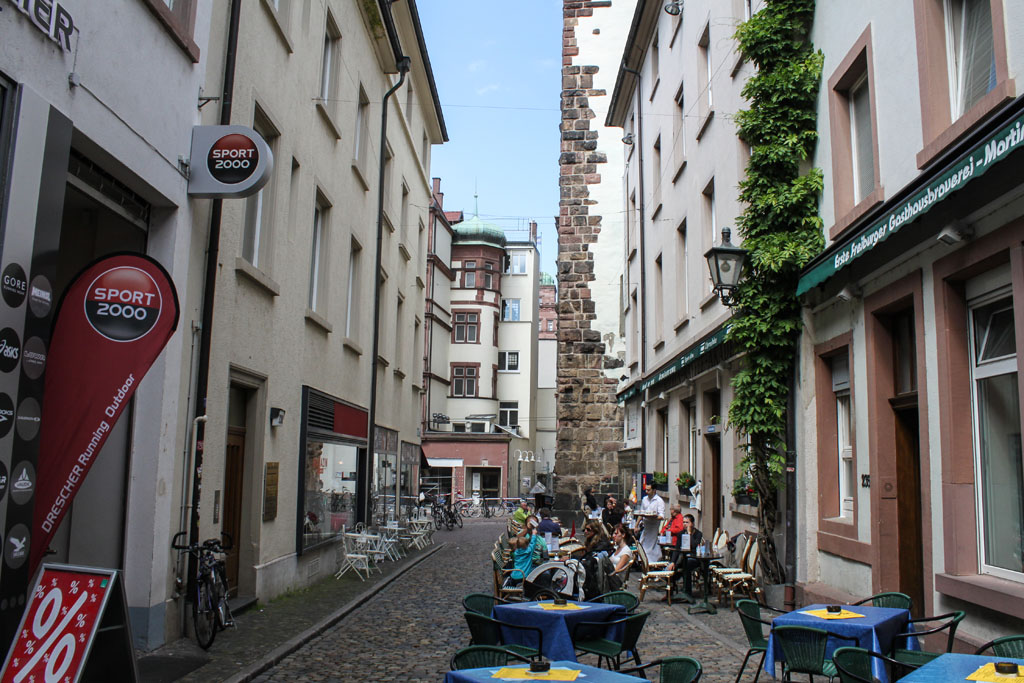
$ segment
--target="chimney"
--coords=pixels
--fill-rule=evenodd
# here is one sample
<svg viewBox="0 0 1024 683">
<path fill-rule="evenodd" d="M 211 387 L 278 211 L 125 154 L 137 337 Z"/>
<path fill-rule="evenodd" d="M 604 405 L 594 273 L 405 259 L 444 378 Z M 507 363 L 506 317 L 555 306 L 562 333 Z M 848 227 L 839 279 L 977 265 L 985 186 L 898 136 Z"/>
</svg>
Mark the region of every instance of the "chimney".
<svg viewBox="0 0 1024 683">
<path fill-rule="evenodd" d="M 436 177 L 432 179 L 432 194 L 439 208 L 443 209 L 443 194 L 440 190 L 441 179 Z"/>
<path fill-rule="evenodd" d="M 537 240 L 537 222 L 532 220 L 531 220 L 529 224 L 529 232 L 530 242 L 536 244 Z"/>
</svg>

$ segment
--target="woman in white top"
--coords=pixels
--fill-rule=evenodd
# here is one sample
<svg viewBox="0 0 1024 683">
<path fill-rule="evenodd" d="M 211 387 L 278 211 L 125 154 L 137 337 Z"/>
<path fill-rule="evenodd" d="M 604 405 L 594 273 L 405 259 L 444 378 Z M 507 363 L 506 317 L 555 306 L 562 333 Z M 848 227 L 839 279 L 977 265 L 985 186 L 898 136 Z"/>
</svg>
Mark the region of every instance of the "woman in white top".
<svg viewBox="0 0 1024 683">
<path fill-rule="evenodd" d="M 615 551 L 610 558 L 613 565 L 615 574 L 627 574 L 632 563 L 633 554 L 630 546 L 633 541 L 632 535 L 628 529 L 622 524 L 618 524 L 614 529 L 612 536 L 612 541 Z"/>
</svg>

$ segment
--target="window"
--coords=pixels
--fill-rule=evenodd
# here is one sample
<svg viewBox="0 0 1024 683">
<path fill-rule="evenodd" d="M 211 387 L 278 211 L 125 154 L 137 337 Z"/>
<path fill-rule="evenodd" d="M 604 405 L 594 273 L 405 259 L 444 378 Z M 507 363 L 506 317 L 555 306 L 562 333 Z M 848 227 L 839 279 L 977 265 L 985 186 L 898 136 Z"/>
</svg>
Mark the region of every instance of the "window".
<svg viewBox="0 0 1024 683">
<path fill-rule="evenodd" d="M 970 109 L 986 94 L 996 86 L 996 68 L 991 7 L 989 0 L 944 0 L 943 5 L 946 34 L 946 47 L 950 96 L 950 111 L 952 120 L 956 120 Z"/>
<path fill-rule="evenodd" d="M 270 252 L 269 241 L 273 219 L 275 180 L 273 174 L 266 185 L 257 193 L 246 200 L 246 212 L 242 243 L 242 257 L 255 267 L 267 270 L 265 263 Z M 280 134 L 258 104 L 255 109 L 253 128 L 265 139 L 273 154 L 277 155 L 277 144 Z"/>
<path fill-rule="evenodd" d="M 894 392 L 897 396 L 915 393 L 917 389 L 917 354 L 915 340 L 914 320 L 913 309 L 898 313 L 892 317 L 892 323 L 894 378 Z"/>
<path fill-rule="evenodd" d="M 697 463 L 699 451 L 699 445 L 702 441 L 701 436 L 701 426 L 699 425 L 695 401 L 692 400 L 685 402 L 687 418 L 688 440 L 687 467 L 685 470 L 697 478 Z"/>
<path fill-rule="evenodd" d="M 549 319 L 548 324 L 548 331 L 554 331 L 554 321 Z"/>
<path fill-rule="evenodd" d="M 452 392 L 452 397 L 477 397 L 477 384 L 478 370 L 476 366 L 458 365 L 452 365 L 452 380 L 451 384 Z"/>
<path fill-rule="evenodd" d="M 401 187 L 400 229 L 399 227 L 401 243 L 408 245 L 409 220 L 410 198 L 410 189 L 403 180 Z"/>
<path fill-rule="evenodd" d="M 346 338 L 353 338 L 360 326 L 359 306 L 360 298 L 360 284 L 362 280 L 360 270 L 361 246 L 354 238 L 350 246 L 347 290 L 345 332 Z"/>
<path fill-rule="evenodd" d="M 687 249 L 687 231 L 685 218 L 677 229 L 676 236 L 675 291 L 676 303 L 676 317 L 678 323 L 688 318 L 688 306 Z"/>
<path fill-rule="evenodd" d="M 875 187 L 873 138 L 872 130 L 870 95 L 866 73 L 850 89 L 848 95 L 849 116 L 850 120 L 851 153 L 853 168 L 853 192 L 855 205 L 864 199 Z"/>
<path fill-rule="evenodd" d="M 407 121 L 411 123 L 412 117 L 412 111 L 414 99 L 414 89 L 411 82 L 407 82 L 406 87 L 405 116 Z"/>
<path fill-rule="evenodd" d="M 752 8 L 752 0 L 743 0 L 743 15 L 744 21 L 748 20 L 752 17 L 753 13 Z"/>
<path fill-rule="evenodd" d="M 971 364 L 974 422 L 974 441 L 978 504 L 979 533 L 982 572 L 1018 579 L 1022 579 L 1021 539 L 1024 535 L 1024 471 L 1022 453 L 1018 374 L 1013 302 L 1007 287 L 972 301 L 970 312 L 971 338 Z"/>
<path fill-rule="evenodd" d="M 310 548 L 338 535 L 345 525 L 351 526 L 357 520 L 357 489 L 360 449 L 353 445 L 306 439 L 304 471 L 303 511 L 301 545 L 303 549 Z"/>
<path fill-rule="evenodd" d="M 836 403 L 836 425 L 839 480 L 838 484 L 840 517 L 851 516 L 854 508 L 855 482 L 855 473 L 853 457 L 852 432 L 852 418 L 850 388 L 849 357 L 846 353 L 831 357 L 832 388 Z"/>
<path fill-rule="evenodd" d="M 519 424 L 518 405 L 518 401 L 512 401 L 504 402 L 499 402 L 499 425 L 509 428 L 518 428 Z"/>
<path fill-rule="evenodd" d="M 662 255 L 658 254 L 655 259 L 654 263 L 655 267 L 654 280 L 654 328 L 655 344 L 664 341 L 664 304 L 663 302 L 665 293 L 664 286 L 664 274 L 662 264 Z"/>
<path fill-rule="evenodd" d="M 393 361 L 395 365 L 396 371 L 405 371 L 402 367 L 403 353 L 403 343 L 404 335 L 403 318 L 404 296 L 399 292 L 396 303 L 395 315 L 394 344 L 394 352 Z"/>
<path fill-rule="evenodd" d="M 314 208 L 312 224 L 312 247 L 310 265 L 308 308 L 317 312 L 320 308 L 321 289 L 323 280 L 322 269 L 323 264 L 325 220 L 327 213 L 327 208 L 322 198 L 318 195 Z"/>
<path fill-rule="evenodd" d="M 658 34 L 655 34 L 650 48 L 651 78 L 651 84 L 652 90 L 651 94 L 652 100 L 659 79 L 660 63 L 659 39 Z"/>
<path fill-rule="evenodd" d="M 713 110 L 713 100 L 711 83 L 713 74 L 710 35 L 710 23 L 705 28 L 698 42 L 698 88 L 701 93 L 700 106 L 700 114 L 703 118 Z"/>
<path fill-rule="evenodd" d="M 678 89 L 674 97 L 676 107 L 673 119 L 673 151 L 677 178 L 681 166 L 685 159 L 686 150 L 685 137 L 685 108 L 684 83 L 680 82 Z"/>
<path fill-rule="evenodd" d="M 369 99 L 360 85 L 357 107 L 353 155 L 360 168 L 365 168 L 365 166 L 370 135 L 369 130 L 370 121 Z"/>
<path fill-rule="evenodd" d="M 391 204 L 392 200 L 393 171 L 394 165 L 393 152 L 389 142 L 386 142 L 384 151 L 383 194 L 383 206 L 385 214 L 385 220 L 389 228 L 393 230 L 393 224 L 392 219 L 388 216 L 393 216 Z"/>
<path fill-rule="evenodd" d="M 195 43 L 193 39 L 197 0 L 144 0 L 149 9 L 157 16 L 174 41 L 185 51 L 194 62 L 199 63 L 200 49 Z M 70 35 L 64 34 L 61 43 L 65 49 L 70 51 Z M 20 2 L 16 5 L 27 8 L 31 5 L 26 2 Z M 44 26 L 48 24 L 49 17 L 41 15 Z M 45 7 L 50 8 L 52 3 L 45 3 Z M 30 10 L 25 9 L 26 14 Z"/>
<path fill-rule="evenodd" d="M 524 252 L 512 252 L 509 256 L 509 262 L 508 273 L 515 274 L 523 274 L 527 273 L 527 254 Z"/>
<path fill-rule="evenodd" d="M 498 370 L 504 372 L 519 372 L 519 351 L 499 351 L 498 356 Z"/>
<path fill-rule="evenodd" d="M 454 339 L 454 343 L 477 343 L 479 334 L 479 315 L 476 313 L 456 313 L 454 317 L 455 323 L 453 327 Z"/>
<path fill-rule="evenodd" d="M 493 277 L 494 263 L 488 261 L 484 263 L 485 272 L 484 273 L 484 287 L 487 289 L 494 289 L 494 281 Z"/>
<path fill-rule="evenodd" d="M 328 112 L 333 113 L 334 109 L 332 102 L 338 99 L 338 87 L 340 67 L 341 44 L 341 34 L 331 13 L 328 10 L 324 38 L 320 80 L 320 98 Z"/>
<path fill-rule="evenodd" d="M 422 135 L 421 144 L 421 156 L 420 161 L 424 168 L 429 168 L 429 159 L 430 143 L 426 132 L 424 131 Z"/>
<path fill-rule="evenodd" d="M 463 265 L 464 270 L 463 273 L 463 288 L 476 288 L 476 270 L 475 272 L 476 265 L 475 261 L 465 261 Z"/>
<path fill-rule="evenodd" d="M 718 233 L 716 214 L 716 208 L 714 186 L 714 179 L 705 188 L 703 193 L 704 205 L 705 238 L 709 248 L 714 246 Z M 707 285 L 711 293 L 715 292 L 713 285 L 708 278 Z"/>
<path fill-rule="evenodd" d="M 520 299 L 503 299 L 502 304 L 502 310 L 503 312 L 502 321 L 520 321 Z"/>
</svg>

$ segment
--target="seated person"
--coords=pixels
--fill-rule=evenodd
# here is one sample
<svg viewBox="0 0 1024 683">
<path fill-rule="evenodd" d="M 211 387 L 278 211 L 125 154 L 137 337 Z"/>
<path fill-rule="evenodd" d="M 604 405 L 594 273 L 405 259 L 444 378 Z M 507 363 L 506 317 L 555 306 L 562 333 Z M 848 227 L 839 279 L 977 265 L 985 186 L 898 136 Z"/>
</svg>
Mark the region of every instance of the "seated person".
<svg viewBox="0 0 1024 683">
<path fill-rule="evenodd" d="M 614 529 L 614 527 L 622 522 L 625 511 L 613 495 L 608 495 L 605 501 L 605 507 L 602 511 L 602 520 L 609 528 Z"/>
<path fill-rule="evenodd" d="M 537 527 L 537 533 L 542 536 L 546 533 L 552 533 L 557 539 L 561 534 L 561 528 L 559 523 L 551 519 L 551 512 L 549 508 L 542 508 L 539 513 L 541 519 Z"/>
<path fill-rule="evenodd" d="M 702 532 L 695 527 L 695 520 L 692 514 L 685 514 L 683 518 L 684 529 L 683 533 L 690 534 L 690 553 L 680 550 L 675 550 L 672 554 L 672 561 L 665 570 L 675 572 L 669 582 L 674 586 L 680 575 L 684 578 L 684 595 L 689 596 L 692 592 L 692 572 L 701 566 L 699 561 L 694 558 L 693 554 L 702 541 Z M 685 556 L 685 564 L 683 559 Z"/>
<path fill-rule="evenodd" d="M 513 514 L 512 519 L 515 522 L 519 524 L 524 524 L 529 514 L 529 505 L 528 500 L 522 499 L 519 506 Z"/>
<path fill-rule="evenodd" d="M 631 533 L 623 524 L 617 524 L 612 535 L 612 542 L 615 549 L 614 553 L 609 557 L 614 568 L 613 574 L 619 577 L 624 585 L 633 561 L 633 553 L 630 546 L 635 542 Z"/>
<path fill-rule="evenodd" d="M 671 535 L 671 544 L 677 548 L 679 544 L 679 536 L 683 533 L 685 526 L 680 504 L 676 503 L 670 506 L 670 518 L 663 526 L 660 533 L 661 536 Z"/>
<path fill-rule="evenodd" d="M 543 538 L 534 532 L 538 523 L 536 517 L 530 515 L 527 519 L 523 529 L 520 534 L 509 539 L 509 545 L 512 552 L 510 560 L 513 570 L 511 577 L 519 582 L 525 579 L 533 569 L 535 565 L 535 558 L 539 549 L 544 547 Z"/>
<path fill-rule="evenodd" d="M 589 520 L 584 527 L 583 532 L 583 543 L 585 550 L 585 555 L 590 556 L 602 553 L 609 556 L 614 550 L 603 523 L 598 520 Z"/>
</svg>

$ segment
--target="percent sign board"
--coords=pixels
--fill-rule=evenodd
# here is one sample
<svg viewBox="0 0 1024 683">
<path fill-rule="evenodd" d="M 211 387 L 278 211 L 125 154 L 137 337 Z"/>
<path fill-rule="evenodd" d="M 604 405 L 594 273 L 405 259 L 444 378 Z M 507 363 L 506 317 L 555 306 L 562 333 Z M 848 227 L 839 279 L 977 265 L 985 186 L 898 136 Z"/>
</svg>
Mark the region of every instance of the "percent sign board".
<svg viewBox="0 0 1024 683">
<path fill-rule="evenodd" d="M 72 683 L 79 680 L 106 604 L 114 586 L 117 571 L 98 569 L 44 565 L 35 585 L 15 639 L 5 661 L 0 683 Z"/>
</svg>

